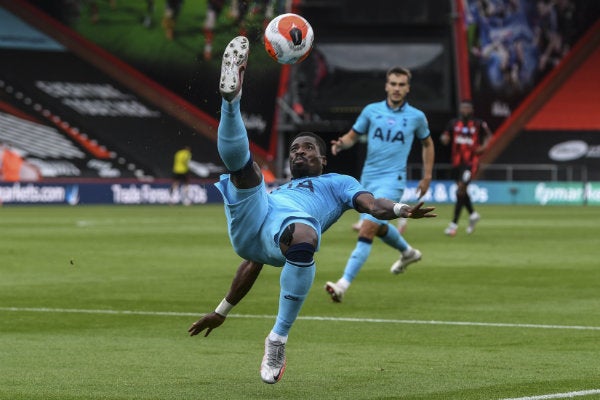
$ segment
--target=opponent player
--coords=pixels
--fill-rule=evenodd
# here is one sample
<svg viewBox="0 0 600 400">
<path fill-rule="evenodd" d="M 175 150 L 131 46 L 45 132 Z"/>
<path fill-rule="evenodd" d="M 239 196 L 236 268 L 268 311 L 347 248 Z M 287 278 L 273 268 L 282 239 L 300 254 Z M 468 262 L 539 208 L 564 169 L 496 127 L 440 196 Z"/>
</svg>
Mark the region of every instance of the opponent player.
<svg viewBox="0 0 600 400">
<path fill-rule="evenodd" d="M 440 140 L 443 145 L 451 145 L 451 153 L 452 175 L 457 184 L 456 199 L 453 218 L 444 232 L 449 236 L 456 236 L 459 218 L 463 207 L 467 209 L 469 216 L 469 224 L 466 229 L 466 234 L 472 234 L 481 215 L 474 210 L 468 190 L 468 186 L 478 169 L 480 156 L 485 150 L 492 133 L 486 122 L 474 116 L 473 104 L 466 99 L 460 103 L 459 110 L 460 117 L 450 120 L 446 129 L 440 136 Z"/>
<path fill-rule="evenodd" d="M 331 150 L 333 155 L 351 147 L 358 141 L 360 136 L 367 135 L 367 153 L 361 176 L 361 183 L 377 197 L 383 197 L 400 201 L 406 186 L 406 168 L 408 156 L 414 139 L 418 138 L 422 145 L 423 175 L 417 189 L 421 198 L 427 191 L 431 182 L 434 159 L 434 145 L 424 113 L 408 104 L 406 98 L 410 90 L 411 71 L 401 67 L 394 67 L 388 71 L 385 86 L 386 100 L 368 105 L 364 108 L 350 131 L 341 137 L 331 142 Z M 362 214 L 357 243 L 346 264 L 343 276 L 336 282 L 327 282 L 325 288 L 334 302 L 341 302 L 344 295 L 366 261 L 371 251 L 374 236 L 379 237 L 388 245 L 400 251 L 400 258 L 391 266 L 391 273 L 398 274 L 404 272 L 409 264 L 420 260 L 422 256 L 420 251 L 411 247 L 396 228 L 385 221 L 367 214 Z"/>
<path fill-rule="evenodd" d="M 223 55 L 220 88 L 223 99 L 218 134 L 218 149 L 220 156 L 230 173 L 222 176 L 217 186 L 223 195 L 230 239 L 236 253 L 245 259 L 239 267 L 228 293 L 216 309 L 193 324 L 188 330 L 192 336 L 206 329 L 206 335 L 223 323 L 228 312 L 248 293 L 264 264 L 281 267 L 279 307 L 275 325 L 265 340 L 265 351 L 260 370 L 262 381 L 273 384 L 280 380 L 286 367 L 285 348 L 289 333 L 313 282 L 315 271 L 314 253 L 319 249 L 321 234 L 347 210 L 351 208 L 370 214 L 380 219 L 392 219 L 400 216 L 413 218 L 434 217 L 433 207 L 422 207 L 423 202 L 413 207 L 381 198 L 376 199 L 351 176 L 336 174 L 322 174 L 326 161 L 326 145 L 320 137 L 310 132 L 299 133 L 293 140 L 289 149 L 289 160 L 293 180 L 268 195 L 259 166 L 251 158 L 247 136 L 240 110 L 240 98 L 249 49 L 248 38 L 238 36 L 229 43 Z"/>
</svg>

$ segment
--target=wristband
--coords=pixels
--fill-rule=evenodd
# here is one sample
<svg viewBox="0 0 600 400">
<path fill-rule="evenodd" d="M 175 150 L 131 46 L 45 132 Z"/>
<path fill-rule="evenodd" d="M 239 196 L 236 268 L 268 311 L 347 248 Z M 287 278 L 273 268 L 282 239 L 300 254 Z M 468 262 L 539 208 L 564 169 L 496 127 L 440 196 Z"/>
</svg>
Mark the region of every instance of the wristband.
<svg viewBox="0 0 600 400">
<path fill-rule="evenodd" d="M 393 211 L 394 213 L 397 217 L 401 217 L 402 215 L 401 211 L 402 207 L 407 206 L 405 207 L 410 207 L 409 205 L 402 203 L 395 203 L 393 207 Z"/>
<path fill-rule="evenodd" d="M 225 297 L 214 311 L 224 317 L 226 317 L 229 312 L 234 306 L 227 301 Z"/>
</svg>

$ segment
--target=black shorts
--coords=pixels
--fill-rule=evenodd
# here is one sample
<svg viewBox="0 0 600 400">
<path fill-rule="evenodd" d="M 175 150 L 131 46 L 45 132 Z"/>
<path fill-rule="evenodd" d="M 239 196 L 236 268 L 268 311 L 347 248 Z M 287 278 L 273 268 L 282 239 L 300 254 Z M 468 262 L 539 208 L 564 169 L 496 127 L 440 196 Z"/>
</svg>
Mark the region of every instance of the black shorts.
<svg viewBox="0 0 600 400">
<path fill-rule="evenodd" d="M 472 168 L 471 166 L 467 165 L 460 165 L 462 166 L 453 167 L 452 172 L 452 178 L 457 182 L 462 182 L 466 184 L 468 184 L 471 182 L 473 173 Z"/>
<path fill-rule="evenodd" d="M 188 183 L 189 181 L 189 174 L 187 173 L 182 174 L 178 173 L 173 173 L 173 180 L 177 182 L 184 183 Z"/>
</svg>

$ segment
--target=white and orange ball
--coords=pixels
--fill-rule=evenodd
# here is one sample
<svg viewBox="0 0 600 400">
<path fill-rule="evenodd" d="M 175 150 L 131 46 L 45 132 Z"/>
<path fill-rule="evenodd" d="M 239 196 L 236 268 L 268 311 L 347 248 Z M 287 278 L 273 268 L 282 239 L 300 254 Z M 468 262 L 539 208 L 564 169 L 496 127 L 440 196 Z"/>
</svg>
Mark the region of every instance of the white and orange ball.
<svg viewBox="0 0 600 400">
<path fill-rule="evenodd" d="M 284 64 L 293 64 L 298 63 L 305 59 L 310 53 L 313 47 L 314 35 L 313 29 L 306 19 L 296 14 L 290 13 L 286 13 L 278 16 L 271 20 L 265 29 L 264 38 L 265 49 L 271 57 L 279 63 Z"/>
</svg>

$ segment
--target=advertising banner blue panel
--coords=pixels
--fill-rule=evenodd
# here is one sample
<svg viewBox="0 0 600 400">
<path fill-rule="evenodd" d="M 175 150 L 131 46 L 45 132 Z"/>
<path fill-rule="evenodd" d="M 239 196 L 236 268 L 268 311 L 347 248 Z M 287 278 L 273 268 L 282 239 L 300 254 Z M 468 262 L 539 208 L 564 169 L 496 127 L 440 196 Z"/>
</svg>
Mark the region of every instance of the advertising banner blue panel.
<svg viewBox="0 0 600 400">
<path fill-rule="evenodd" d="M 56 184 L 20 183 L 0 184 L 0 202 L 6 204 L 67 204 L 71 205 L 86 204 L 124 204 L 128 205 L 145 204 L 173 204 L 184 203 L 188 205 L 193 205 L 211 203 L 218 203 L 222 201 L 221 195 L 213 184 L 190 184 L 183 199 L 182 192 L 176 191 L 171 193 L 170 184 L 137 183 L 78 183 Z"/>
<path fill-rule="evenodd" d="M 115 204 L 133 205 L 138 204 L 180 204 L 196 205 L 222 202 L 221 195 L 212 183 L 191 183 L 184 197 L 180 191 L 171 192 L 169 183 L 141 183 L 132 181 L 123 183 L 48 183 L 44 184 L 32 183 L 0 183 L 0 204 Z M 567 182 L 512 182 L 479 181 L 469 184 L 469 190 L 473 203 L 481 204 L 520 205 L 600 205 L 600 182 L 579 183 Z M 423 199 L 427 203 L 454 203 L 456 199 L 456 184 L 452 181 L 434 181 Z M 418 200 L 416 190 L 418 181 L 410 181 L 401 201 L 413 204 Z"/>
<path fill-rule="evenodd" d="M 558 205 L 582 205 L 586 204 L 595 205 L 600 205 L 600 182 L 585 183 L 580 182 L 514 182 L 478 181 L 470 184 L 468 189 L 473 203 L 487 204 Z M 424 202 L 437 203 L 454 203 L 456 199 L 456 183 L 449 181 L 433 181 L 429 191 L 423 198 Z M 411 181 L 403 197 L 403 201 L 411 203 L 417 201 L 416 189 L 418 181 Z"/>
</svg>

